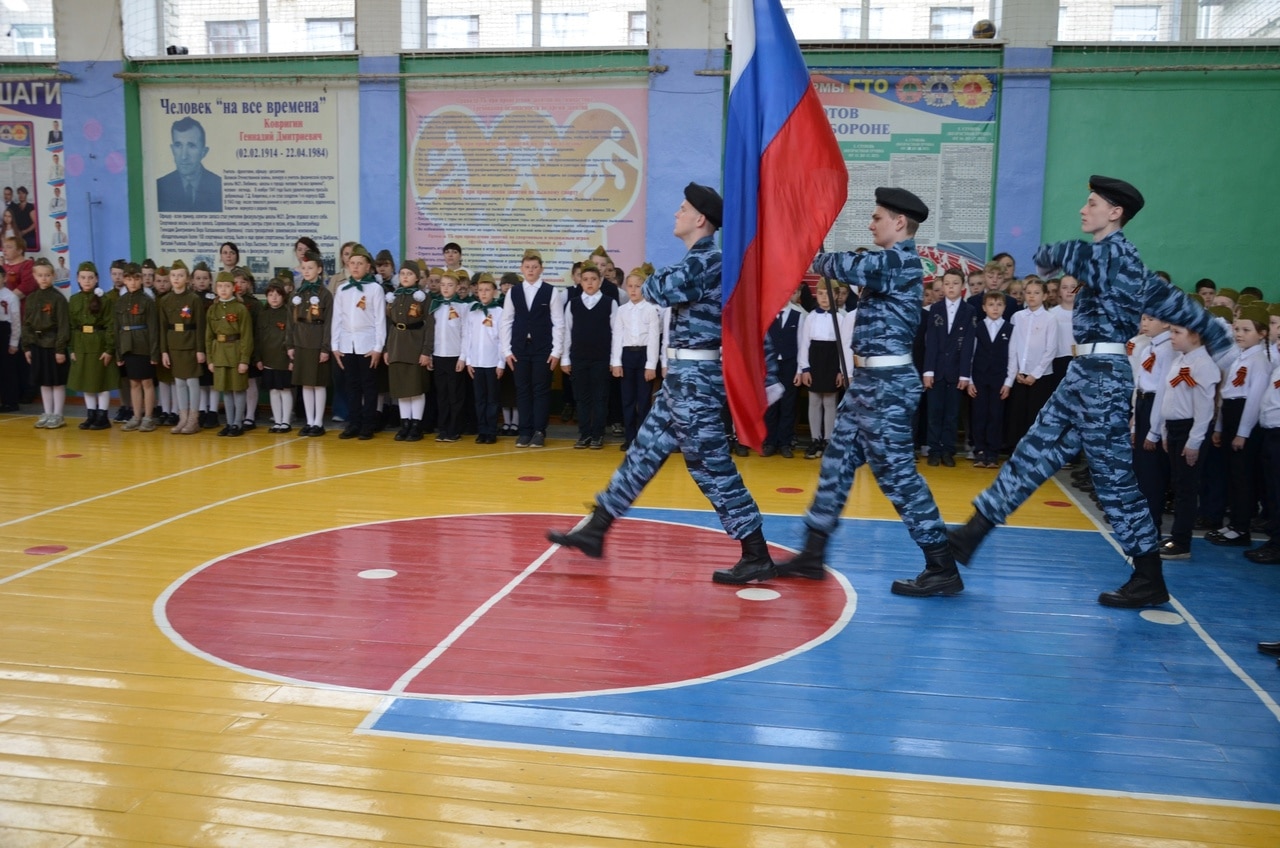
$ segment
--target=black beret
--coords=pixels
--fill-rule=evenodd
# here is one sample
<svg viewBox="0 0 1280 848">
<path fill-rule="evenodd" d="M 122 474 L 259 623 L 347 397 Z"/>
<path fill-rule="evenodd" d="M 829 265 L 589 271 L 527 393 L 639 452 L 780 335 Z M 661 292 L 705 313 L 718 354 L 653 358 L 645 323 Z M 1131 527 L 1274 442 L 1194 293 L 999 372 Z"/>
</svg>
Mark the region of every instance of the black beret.
<svg viewBox="0 0 1280 848">
<path fill-rule="evenodd" d="M 717 191 L 710 187 L 691 182 L 684 189 L 685 198 L 695 210 L 702 214 L 717 229 L 721 226 L 723 217 L 723 200 Z"/>
<path fill-rule="evenodd" d="M 906 189 L 887 187 L 880 187 L 875 190 L 875 200 L 877 205 L 894 212 L 904 215 L 918 223 L 926 221 L 929 213 L 928 206 L 918 197 Z"/>
<path fill-rule="evenodd" d="M 1090 176 L 1089 189 L 1113 205 L 1123 207 L 1125 220 L 1131 220 L 1144 207 L 1145 201 L 1141 193 L 1131 184 L 1121 180 L 1097 175 Z"/>
</svg>

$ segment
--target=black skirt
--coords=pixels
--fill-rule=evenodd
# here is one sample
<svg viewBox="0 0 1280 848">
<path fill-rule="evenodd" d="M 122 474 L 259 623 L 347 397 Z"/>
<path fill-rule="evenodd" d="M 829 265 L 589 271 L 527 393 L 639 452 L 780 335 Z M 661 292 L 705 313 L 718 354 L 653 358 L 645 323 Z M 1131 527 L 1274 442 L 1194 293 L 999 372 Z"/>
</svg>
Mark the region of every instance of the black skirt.
<svg viewBox="0 0 1280 848">
<path fill-rule="evenodd" d="M 35 347 L 31 349 L 30 379 L 32 385 L 43 386 L 66 386 L 70 369 L 69 357 L 64 357 L 64 362 L 60 364 L 56 362 L 56 352 L 54 348 Z"/>
<path fill-rule="evenodd" d="M 130 380 L 154 380 L 156 376 L 156 369 L 148 355 L 128 353 L 123 356 L 124 363 L 123 370 L 126 378 Z"/>
<path fill-rule="evenodd" d="M 837 391 L 836 378 L 839 373 L 839 348 L 836 342 L 832 340 L 824 341 L 812 340 L 809 349 L 811 385 L 807 388 L 812 392 L 819 393 L 833 393 Z"/>
<path fill-rule="evenodd" d="M 260 391 L 284 390 L 291 389 L 293 384 L 291 371 L 284 369 L 278 369 L 264 368 L 261 372 L 259 379 Z"/>
</svg>

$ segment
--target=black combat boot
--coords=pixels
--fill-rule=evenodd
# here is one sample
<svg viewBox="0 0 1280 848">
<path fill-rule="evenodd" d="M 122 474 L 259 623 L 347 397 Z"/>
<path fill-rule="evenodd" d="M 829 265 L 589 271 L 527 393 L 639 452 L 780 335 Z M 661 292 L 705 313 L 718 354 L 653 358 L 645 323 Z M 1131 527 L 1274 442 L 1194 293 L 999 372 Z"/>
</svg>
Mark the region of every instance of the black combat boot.
<svg viewBox="0 0 1280 848">
<path fill-rule="evenodd" d="M 574 529 L 564 533 L 549 531 L 546 536 L 551 542 L 570 548 L 576 548 L 589 557 L 600 558 L 603 553 L 604 536 L 614 520 L 601 506 L 595 505 L 590 516 L 582 521 Z"/>
<path fill-rule="evenodd" d="M 770 556 L 762 529 L 757 529 L 741 541 L 742 557 L 732 568 L 727 570 L 718 570 L 713 573 L 713 582 L 724 584 L 743 584 L 755 581 L 764 581 L 776 576 L 776 568 Z"/>
<path fill-rule="evenodd" d="M 826 579 L 826 571 L 823 566 L 825 550 L 829 538 L 829 534 L 807 527 L 803 549 L 790 560 L 776 563 L 776 577 L 800 577 L 816 580 Z"/>
<path fill-rule="evenodd" d="M 1109 607 L 1133 609 L 1159 605 L 1169 601 L 1169 596 L 1163 577 L 1161 559 L 1158 550 L 1133 557 L 1134 572 L 1129 581 L 1117 590 L 1100 594 L 1097 603 Z"/>
<path fill-rule="evenodd" d="M 923 549 L 926 562 L 926 568 L 915 579 L 894 581 L 890 590 L 895 594 L 919 597 L 938 595 L 953 595 L 961 593 L 964 587 L 961 579 L 949 543 L 938 544 Z"/>
<path fill-rule="evenodd" d="M 948 532 L 948 540 L 951 552 L 956 562 L 966 566 L 985 537 L 994 528 L 995 524 L 975 509 L 974 513 L 965 525 Z"/>
</svg>

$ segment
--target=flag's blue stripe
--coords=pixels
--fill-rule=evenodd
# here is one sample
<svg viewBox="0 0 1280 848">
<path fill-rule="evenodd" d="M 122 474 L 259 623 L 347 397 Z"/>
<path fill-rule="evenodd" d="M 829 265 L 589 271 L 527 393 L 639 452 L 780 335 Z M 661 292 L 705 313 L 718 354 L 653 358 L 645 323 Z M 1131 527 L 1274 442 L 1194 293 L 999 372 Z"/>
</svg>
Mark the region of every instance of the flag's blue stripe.
<svg viewBox="0 0 1280 848">
<path fill-rule="evenodd" d="M 808 71 L 779 0 L 753 0 L 751 7 L 756 20 L 754 55 L 730 93 L 725 158 L 725 228 L 723 234 L 723 300 L 727 303 L 737 285 L 747 249 L 756 236 L 760 185 L 760 166 L 763 152 L 785 123 L 811 84 Z M 747 2 L 739 2 L 734 14 L 746 13 Z"/>
</svg>

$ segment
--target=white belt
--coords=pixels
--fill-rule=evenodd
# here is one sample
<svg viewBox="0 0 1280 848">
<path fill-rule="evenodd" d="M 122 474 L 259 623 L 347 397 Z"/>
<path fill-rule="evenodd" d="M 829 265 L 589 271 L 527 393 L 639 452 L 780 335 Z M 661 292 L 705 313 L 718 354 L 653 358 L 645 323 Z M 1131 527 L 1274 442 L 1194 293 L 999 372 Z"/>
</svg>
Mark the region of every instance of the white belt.
<svg viewBox="0 0 1280 848">
<path fill-rule="evenodd" d="M 883 368 L 903 366 L 913 364 L 913 359 L 911 355 L 886 355 L 863 357 L 854 355 L 855 368 Z"/>
<path fill-rule="evenodd" d="M 1126 343 L 1092 343 L 1090 344 L 1081 344 L 1073 345 L 1072 351 L 1074 356 L 1097 355 L 1129 355 Z"/>
<path fill-rule="evenodd" d="M 667 348 L 667 358 L 670 360 L 683 360 L 716 361 L 720 359 L 721 355 L 719 349 L 683 349 Z"/>
</svg>

